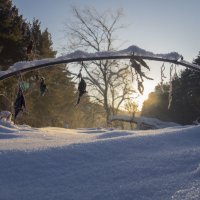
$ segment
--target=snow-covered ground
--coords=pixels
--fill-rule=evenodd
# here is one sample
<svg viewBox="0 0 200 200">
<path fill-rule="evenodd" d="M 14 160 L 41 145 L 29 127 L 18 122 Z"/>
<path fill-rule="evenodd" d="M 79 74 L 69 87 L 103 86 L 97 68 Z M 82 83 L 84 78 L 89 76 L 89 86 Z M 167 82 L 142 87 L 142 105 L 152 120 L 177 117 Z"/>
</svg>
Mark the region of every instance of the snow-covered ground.
<svg viewBox="0 0 200 200">
<path fill-rule="evenodd" d="M 200 126 L 182 126 L 146 131 L 126 131 L 100 128 L 75 130 L 51 127 L 39 129 L 32 128 L 28 126 L 17 126 L 7 123 L 0 124 L 0 200 L 167 200 L 171 199 L 176 200 L 200 200 Z"/>
</svg>

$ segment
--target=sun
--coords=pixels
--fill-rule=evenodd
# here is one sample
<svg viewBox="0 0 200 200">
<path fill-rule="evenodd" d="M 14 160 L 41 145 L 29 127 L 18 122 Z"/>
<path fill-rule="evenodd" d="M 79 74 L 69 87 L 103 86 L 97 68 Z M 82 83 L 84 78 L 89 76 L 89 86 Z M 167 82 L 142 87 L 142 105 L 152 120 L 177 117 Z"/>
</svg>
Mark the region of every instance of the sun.
<svg viewBox="0 0 200 200">
<path fill-rule="evenodd" d="M 136 97 L 134 94 L 135 101 L 138 105 L 138 109 L 141 111 L 143 104 L 144 101 L 148 99 L 148 97 L 149 93 L 153 92 L 156 85 L 156 83 L 154 81 L 146 80 L 144 82 L 144 91 L 143 95 L 139 94 L 140 93 L 136 94 Z"/>
</svg>

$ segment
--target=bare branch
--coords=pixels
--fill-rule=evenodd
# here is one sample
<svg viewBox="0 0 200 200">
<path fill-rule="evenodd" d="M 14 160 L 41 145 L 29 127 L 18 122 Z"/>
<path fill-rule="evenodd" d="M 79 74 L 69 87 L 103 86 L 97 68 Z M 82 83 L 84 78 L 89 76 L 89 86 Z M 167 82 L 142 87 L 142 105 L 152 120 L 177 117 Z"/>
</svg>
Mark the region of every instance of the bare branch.
<svg viewBox="0 0 200 200">
<path fill-rule="evenodd" d="M 111 110 L 118 110 L 122 103 L 132 91 L 131 89 L 130 82 L 124 81 L 131 78 L 132 73 L 129 66 L 121 64 L 114 59 L 112 60 L 105 60 L 93 61 L 89 63 L 83 65 L 84 74 L 84 78 L 87 82 L 89 88 L 90 94 L 90 98 L 95 99 L 99 104 L 103 105 L 106 113 L 107 123 Z M 78 9 L 75 7 L 73 8 L 74 18 L 77 20 L 73 23 L 69 24 L 68 28 L 70 32 L 68 40 L 75 50 L 79 47 L 82 48 L 78 50 L 81 50 L 104 51 L 114 50 L 113 46 L 114 44 L 114 35 L 119 28 L 118 23 L 122 15 L 119 11 L 113 14 L 109 11 L 100 14 L 94 9 L 89 8 L 87 9 Z"/>
</svg>

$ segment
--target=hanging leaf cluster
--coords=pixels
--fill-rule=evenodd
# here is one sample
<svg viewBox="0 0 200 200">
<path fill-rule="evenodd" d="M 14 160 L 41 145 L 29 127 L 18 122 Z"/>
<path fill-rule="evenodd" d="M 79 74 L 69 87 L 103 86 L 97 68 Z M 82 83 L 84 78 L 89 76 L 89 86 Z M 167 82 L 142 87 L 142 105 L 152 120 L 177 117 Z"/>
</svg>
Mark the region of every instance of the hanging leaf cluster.
<svg viewBox="0 0 200 200">
<path fill-rule="evenodd" d="M 153 79 L 147 76 L 146 75 L 141 69 L 143 67 L 144 67 L 150 71 L 150 69 L 148 65 L 147 65 L 145 61 L 140 58 L 134 58 L 136 57 L 130 59 L 131 67 L 132 68 L 134 68 L 135 72 L 137 78 L 138 90 L 142 95 L 144 91 L 144 84 L 143 86 L 144 78 L 145 78 L 149 80 L 153 80 Z"/>
<path fill-rule="evenodd" d="M 87 85 L 85 81 L 82 76 L 82 72 L 81 74 L 83 67 L 83 61 L 81 64 L 81 68 L 78 75 L 77 74 L 77 78 L 79 78 L 78 91 L 79 93 L 76 105 L 77 106 L 80 102 L 81 97 L 86 93 L 86 87 Z"/>
</svg>

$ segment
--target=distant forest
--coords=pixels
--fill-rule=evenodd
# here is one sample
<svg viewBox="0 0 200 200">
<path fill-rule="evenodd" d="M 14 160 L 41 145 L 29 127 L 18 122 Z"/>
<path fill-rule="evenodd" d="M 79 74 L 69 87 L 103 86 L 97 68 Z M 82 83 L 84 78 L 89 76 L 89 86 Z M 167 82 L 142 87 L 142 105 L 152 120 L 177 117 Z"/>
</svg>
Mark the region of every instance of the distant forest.
<svg viewBox="0 0 200 200">
<path fill-rule="evenodd" d="M 103 108 L 97 104 L 90 102 L 90 101 L 86 94 L 82 99 L 79 106 L 75 107 L 78 95 L 77 92 L 77 83 L 73 81 L 73 77 L 68 71 L 65 65 L 60 65 L 45 69 L 41 69 L 10 78 L 0 82 L 0 109 L 14 112 L 13 109 L 14 103 L 19 86 L 20 84 L 22 86 L 26 102 L 26 109 L 17 116 L 17 124 L 28 124 L 35 127 L 52 126 L 68 127 L 71 128 L 82 127 L 103 126 L 105 123 Z M 1 18 L 0 23 L 0 70 L 5 70 L 15 62 L 55 57 L 56 53 L 52 47 L 51 34 L 47 31 L 49 29 L 41 30 L 41 24 L 39 20 L 35 19 L 31 22 L 27 22 L 22 15 L 19 15 L 18 9 L 12 5 L 12 1 L 8 0 L 3 0 L 0 4 L 0 14 Z M 48 88 L 46 93 L 42 97 L 40 93 L 40 81 L 43 77 Z M 32 45 L 32 49 L 30 49 L 30 45 Z"/>
<path fill-rule="evenodd" d="M 148 99 L 144 102 L 141 114 L 146 116 L 153 117 L 160 119 L 164 121 L 173 121 L 184 125 L 188 124 L 192 124 L 196 120 L 200 122 L 200 72 L 193 70 L 187 69 L 180 72 L 180 74 L 175 74 L 171 77 L 171 81 L 169 83 L 159 84 L 156 86 L 154 92 L 150 93 Z M 194 60 L 194 64 L 200 65 L 200 55 Z"/>
</svg>

